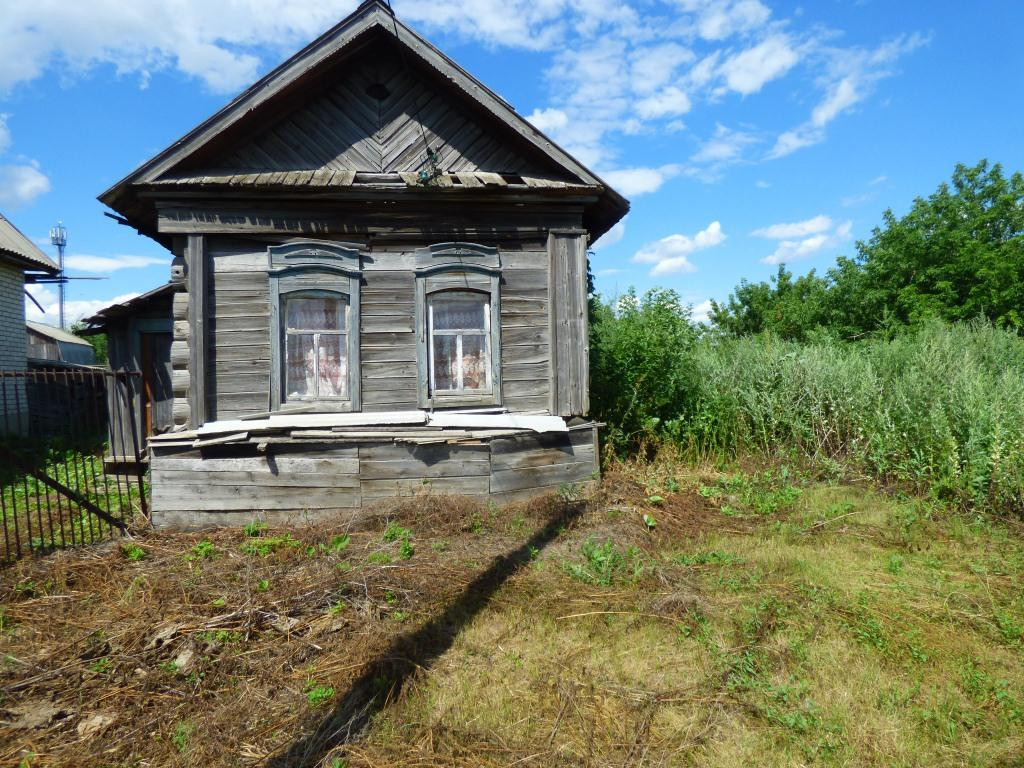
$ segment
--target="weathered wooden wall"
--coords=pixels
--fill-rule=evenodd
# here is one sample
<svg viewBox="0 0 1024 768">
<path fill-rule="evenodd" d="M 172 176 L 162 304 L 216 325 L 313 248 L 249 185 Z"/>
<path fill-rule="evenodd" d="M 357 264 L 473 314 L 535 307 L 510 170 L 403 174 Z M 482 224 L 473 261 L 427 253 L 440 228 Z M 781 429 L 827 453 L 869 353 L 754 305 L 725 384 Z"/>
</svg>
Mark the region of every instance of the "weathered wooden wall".
<svg viewBox="0 0 1024 768">
<path fill-rule="evenodd" d="M 207 237 L 207 250 L 210 263 L 207 292 L 207 371 L 206 386 L 207 420 L 236 418 L 270 409 L 270 324 L 266 242 L 226 237 Z M 362 266 L 360 343 L 363 411 L 416 409 L 418 405 L 415 321 L 414 253 L 423 243 L 368 245 Z M 550 348 L 548 282 L 549 254 L 544 240 L 506 242 L 499 246 L 502 272 L 500 291 L 503 404 L 512 410 L 546 410 L 550 401 Z"/>
<path fill-rule="evenodd" d="M 580 230 L 555 230 L 550 233 L 548 247 L 550 259 L 551 306 L 550 317 L 551 349 L 551 412 L 556 415 L 569 416 L 585 414 L 589 411 L 589 340 L 588 317 L 586 233 Z"/>
<path fill-rule="evenodd" d="M 426 494 L 454 494 L 511 503 L 558 491 L 566 485 L 586 484 L 597 477 L 596 426 L 586 425 L 566 433 L 530 434 L 469 444 L 435 444 L 417 445 L 389 442 L 355 444 L 310 444 L 272 445 L 262 454 L 255 446 L 196 449 L 153 445 L 151 466 L 153 523 L 159 527 L 195 528 L 217 525 L 241 525 L 260 518 L 278 524 L 316 519 L 347 512 L 353 515 L 389 499 Z"/>
<path fill-rule="evenodd" d="M 106 327 L 108 363 L 111 370 L 129 372 L 141 371 L 143 366 L 140 333 L 172 332 L 171 307 L 177 297 L 173 296 L 150 301 L 144 308 L 136 310 L 132 314 L 108 320 Z M 132 457 L 145 448 L 146 431 L 144 421 L 143 380 L 133 377 L 124 381 L 123 386 L 110 388 L 108 392 L 108 411 L 110 446 L 109 452 L 112 457 Z M 155 421 L 160 426 L 166 427 L 173 424 L 174 386 L 172 359 L 150 361 L 163 368 L 159 383 L 155 381 L 157 402 L 153 402 Z M 169 377 L 171 381 L 170 393 L 160 386 Z M 131 398 L 131 403 L 126 402 L 126 398 Z"/>
</svg>

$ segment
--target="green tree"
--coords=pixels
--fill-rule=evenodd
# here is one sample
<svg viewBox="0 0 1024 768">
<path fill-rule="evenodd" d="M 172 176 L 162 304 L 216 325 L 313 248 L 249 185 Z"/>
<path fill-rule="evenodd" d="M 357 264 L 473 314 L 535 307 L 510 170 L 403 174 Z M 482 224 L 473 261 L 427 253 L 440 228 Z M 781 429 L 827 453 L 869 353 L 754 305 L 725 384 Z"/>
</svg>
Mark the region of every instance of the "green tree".
<svg viewBox="0 0 1024 768">
<path fill-rule="evenodd" d="M 691 311 L 674 291 L 655 288 L 638 297 L 632 288 L 616 302 L 593 302 L 591 332 L 591 377 L 592 411 L 600 419 L 609 423 L 608 437 L 620 445 L 634 441 L 643 435 L 657 432 L 660 425 L 679 416 L 694 391 L 692 384 L 693 368 L 688 362 L 698 335 L 691 321 Z"/>
<path fill-rule="evenodd" d="M 796 278 L 782 264 L 769 282 L 752 283 L 744 279 L 724 303 L 712 302 L 710 318 L 715 326 L 729 334 L 738 336 L 769 331 L 787 340 L 804 340 L 811 331 L 829 323 L 830 315 L 828 308 L 829 285 L 827 280 L 817 276 L 813 270 L 808 274 Z"/>
<path fill-rule="evenodd" d="M 80 322 L 75 322 L 70 329 L 71 333 L 82 338 L 92 346 L 94 351 L 94 361 L 96 365 L 105 365 L 107 362 L 107 336 L 105 333 L 84 335 L 85 324 Z"/>
<path fill-rule="evenodd" d="M 982 161 L 972 168 L 957 164 L 950 184 L 944 183 L 929 198 L 916 198 L 908 214 L 898 219 L 890 209 L 884 213 L 882 226 L 875 228 L 869 241 L 857 243 L 857 256 L 853 259 L 840 259 L 830 275 L 836 307 L 846 330 L 866 332 L 878 329 L 884 320 L 915 327 L 932 316 L 951 322 L 985 317 L 998 326 L 1020 329 L 1024 319 L 1024 177 L 1019 172 L 1005 177 L 1001 165 Z"/>
<path fill-rule="evenodd" d="M 711 318 L 717 328 L 732 336 L 770 331 L 786 339 L 802 340 L 816 328 L 826 328 L 842 338 L 855 339 L 870 335 L 889 335 L 904 327 L 919 327 L 931 317 L 950 322 L 986 318 L 997 326 L 1020 329 L 1024 321 L 1024 177 L 1019 172 L 1006 177 L 1001 166 L 984 160 L 972 167 L 957 164 L 950 183 L 942 183 L 932 196 L 915 199 L 908 214 L 900 218 L 888 209 L 868 240 L 856 243 L 856 257 L 840 257 L 824 278 L 812 273 L 796 279 L 783 265 L 770 282 L 750 283 L 743 280 L 724 304 L 713 303 Z"/>
</svg>

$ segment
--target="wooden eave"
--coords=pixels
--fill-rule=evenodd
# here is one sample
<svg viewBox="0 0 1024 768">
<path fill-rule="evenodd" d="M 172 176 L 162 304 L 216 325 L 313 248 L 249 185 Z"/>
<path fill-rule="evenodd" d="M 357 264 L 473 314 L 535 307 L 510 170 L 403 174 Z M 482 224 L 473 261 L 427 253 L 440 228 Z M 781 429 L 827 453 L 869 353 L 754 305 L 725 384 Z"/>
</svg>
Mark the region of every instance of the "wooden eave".
<svg viewBox="0 0 1024 768">
<path fill-rule="evenodd" d="M 316 192 L 337 186 L 366 191 L 378 182 L 360 185 L 357 171 L 334 171 L 328 180 L 325 171 L 274 172 L 263 174 L 211 174 L 195 169 L 197 159 L 238 136 L 248 121 L 276 113 L 274 102 L 290 101 L 337 63 L 374 37 L 368 33 L 384 34 L 405 47 L 423 65 L 515 135 L 523 145 L 547 159 L 575 181 L 550 178 L 522 180 L 523 188 L 548 193 L 555 189 L 585 189 L 598 196 L 583 217 L 585 225 L 595 240 L 624 216 L 630 206 L 626 200 L 518 114 L 512 107 L 426 40 L 399 21 L 380 0 L 367 0 L 351 15 L 279 66 L 205 121 L 99 196 L 99 200 L 122 215 L 124 223 L 158 240 L 163 240 L 156 230 L 156 211 L 149 197 L 155 189 L 173 187 L 205 194 L 213 190 L 235 194 L 243 190 L 266 192 L 287 188 Z M 435 194 L 455 186 L 474 187 L 473 183 L 443 179 L 421 186 L 410 178 L 394 182 L 395 186 L 420 187 L 423 193 Z M 478 178 L 488 174 L 475 174 L 482 187 L 503 185 Z"/>
</svg>

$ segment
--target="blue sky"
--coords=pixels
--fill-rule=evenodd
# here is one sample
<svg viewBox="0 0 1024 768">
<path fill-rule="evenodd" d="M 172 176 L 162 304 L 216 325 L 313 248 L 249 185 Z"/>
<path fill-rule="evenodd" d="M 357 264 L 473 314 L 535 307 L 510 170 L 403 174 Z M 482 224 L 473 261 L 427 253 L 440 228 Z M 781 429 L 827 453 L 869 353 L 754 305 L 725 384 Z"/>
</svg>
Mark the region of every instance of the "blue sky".
<svg viewBox="0 0 1024 768">
<path fill-rule="evenodd" d="M 702 314 L 709 298 L 724 299 L 741 278 L 765 279 L 782 260 L 794 271 L 823 270 L 878 224 L 887 206 L 899 214 L 949 176 L 955 163 L 990 158 L 1013 170 L 1024 169 L 1024 56 L 1013 35 L 1024 26 L 1024 3 L 831 0 L 803 4 L 768 0 L 393 0 L 398 14 L 629 197 L 634 207 L 624 224 L 598 244 L 593 264 L 599 290 L 606 295 L 658 285 L 674 288 Z M 106 278 L 69 284 L 69 314 L 77 316 L 167 281 L 169 256 L 160 246 L 103 216 L 95 196 L 213 112 L 253 80 L 355 8 L 355 0 L 257 0 L 153 2 L 5 0 L 0 31 L 0 207 L 30 237 L 45 240 L 50 225 L 61 218 L 69 229 L 68 274 Z M 36 287 L 47 321 L 55 322 L 52 290 Z"/>
</svg>

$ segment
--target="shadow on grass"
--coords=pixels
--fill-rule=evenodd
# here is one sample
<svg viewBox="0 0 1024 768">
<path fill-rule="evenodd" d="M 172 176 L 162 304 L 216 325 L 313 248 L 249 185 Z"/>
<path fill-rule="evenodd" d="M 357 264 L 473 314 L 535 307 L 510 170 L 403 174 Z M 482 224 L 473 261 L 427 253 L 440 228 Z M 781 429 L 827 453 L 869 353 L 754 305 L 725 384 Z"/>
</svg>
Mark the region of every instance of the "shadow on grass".
<svg viewBox="0 0 1024 768">
<path fill-rule="evenodd" d="M 559 504 L 546 524 L 519 547 L 499 557 L 439 614 L 415 631 L 399 636 L 376 661 L 371 662 L 335 707 L 320 723 L 314 732 L 297 741 L 283 753 L 270 759 L 267 764 L 273 768 L 303 768 L 316 766 L 330 751 L 357 738 L 364 730 L 373 716 L 388 705 L 417 670 L 425 668 L 450 648 L 461 631 L 486 605 L 507 580 L 532 560 L 533 552 L 542 548 L 556 538 L 564 528 L 581 514 L 585 507 L 583 503 Z"/>
</svg>

